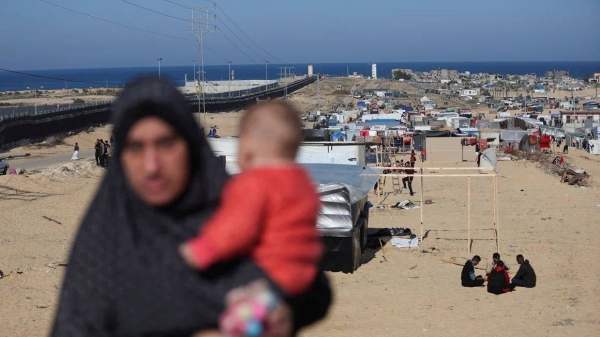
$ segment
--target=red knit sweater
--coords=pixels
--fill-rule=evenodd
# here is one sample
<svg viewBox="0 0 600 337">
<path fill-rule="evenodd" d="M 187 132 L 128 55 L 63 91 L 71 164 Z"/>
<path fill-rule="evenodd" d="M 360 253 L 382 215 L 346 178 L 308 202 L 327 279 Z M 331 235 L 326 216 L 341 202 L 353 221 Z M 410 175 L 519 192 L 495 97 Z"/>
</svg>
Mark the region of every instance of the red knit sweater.
<svg viewBox="0 0 600 337">
<path fill-rule="evenodd" d="M 242 256 L 250 256 L 268 274 L 270 278 L 288 294 L 294 296 L 303 293 L 313 281 L 318 269 L 318 262 L 322 253 L 322 243 L 317 235 L 316 222 L 320 206 L 320 201 L 308 175 L 302 168 L 296 165 L 257 168 L 246 171 L 234 178 L 225 188 L 220 207 L 212 218 L 203 228 L 199 236 L 189 242 L 198 268 L 203 270 L 218 262 L 223 262 Z"/>
</svg>

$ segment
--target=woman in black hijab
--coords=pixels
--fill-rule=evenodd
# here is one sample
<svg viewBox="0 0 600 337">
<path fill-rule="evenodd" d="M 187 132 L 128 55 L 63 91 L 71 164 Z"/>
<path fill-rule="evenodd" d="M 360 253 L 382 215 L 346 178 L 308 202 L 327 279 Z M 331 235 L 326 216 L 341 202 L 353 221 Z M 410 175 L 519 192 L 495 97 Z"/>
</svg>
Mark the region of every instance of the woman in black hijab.
<svg viewBox="0 0 600 337">
<path fill-rule="evenodd" d="M 227 174 L 214 155 L 192 116 L 187 102 L 175 87 L 165 80 L 150 78 L 133 81 L 114 103 L 112 119 L 115 139 L 114 160 L 83 220 L 73 246 L 51 336 L 188 336 L 195 333 L 217 328 L 218 316 L 224 309 L 224 298 L 229 291 L 266 276 L 251 260 L 243 260 L 223 265 L 206 273 L 200 273 L 189 268 L 178 255 L 178 246 L 195 235 L 217 207 L 221 191 L 227 179 Z M 185 140 L 189 154 L 189 181 L 173 201 L 161 207 L 152 207 L 135 192 L 123 166 L 122 154 L 130 131 L 137 122 L 147 117 L 157 117 L 171 127 Z M 299 298 L 288 301 L 292 311 L 294 331 L 324 317 L 331 302 L 331 294 L 327 279 L 321 273 L 308 293 Z"/>
</svg>

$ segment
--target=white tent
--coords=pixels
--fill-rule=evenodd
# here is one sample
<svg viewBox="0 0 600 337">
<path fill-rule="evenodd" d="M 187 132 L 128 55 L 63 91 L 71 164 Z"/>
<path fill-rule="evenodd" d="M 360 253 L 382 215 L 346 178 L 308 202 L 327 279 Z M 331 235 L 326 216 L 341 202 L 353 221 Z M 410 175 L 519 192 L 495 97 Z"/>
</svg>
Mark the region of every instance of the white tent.
<svg viewBox="0 0 600 337">
<path fill-rule="evenodd" d="M 427 104 L 431 104 L 433 103 L 427 96 L 423 96 L 420 100 L 421 104 L 423 105 Z"/>
</svg>

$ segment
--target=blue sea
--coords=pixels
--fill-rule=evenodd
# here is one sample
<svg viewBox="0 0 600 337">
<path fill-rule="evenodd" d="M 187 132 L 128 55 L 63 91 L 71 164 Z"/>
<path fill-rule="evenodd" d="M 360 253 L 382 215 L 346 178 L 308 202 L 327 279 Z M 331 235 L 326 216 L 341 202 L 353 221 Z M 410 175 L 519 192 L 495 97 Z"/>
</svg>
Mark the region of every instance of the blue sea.
<svg viewBox="0 0 600 337">
<path fill-rule="evenodd" d="M 152 67 L 73 69 L 45 70 L 18 70 L 24 73 L 56 78 L 52 79 L 42 78 L 0 71 L 0 92 L 32 89 L 36 88 L 53 89 L 76 88 L 121 87 L 133 78 L 145 75 L 158 75 L 158 66 Z M 595 72 L 600 72 L 600 60 L 589 62 L 393 62 L 377 63 L 378 77 L 391 78 L 391 70 L 395 68 L 408 68 L 418 71 L 427 71 L 437 68 L 455 69 L 461 72 L 466 71 L 473 73 L 482 72 L 503 74 L 527 74 L 534 73 L 540 76 L 544 76 L 545 72 L 551 70 L 566 70 L 573 77 L 582 79 L 587 73 L 591 75 Z M 333 76 L 345 76 L 349 71 L 350 75 L 354 72 L 366 76 L 371 76 L 371 63 L 313 63 L 315 73 Z M 237 65 L 233 64 L 231 69 L 235 71 L 235 79 L 239 80 L 256 79 L 265 79 L 265 65 Z M 170 78 L 179 85 L 183 85 L 185 73 L 190 82 L 193 78 L 194 68 L 191 64 L 187 66 L 161 67 L 161 76 Z M 228 65 L 205 65 L 206 77 L 208 81 L 228 80 Z M 280 70 L 276 67 L 293 66 L 296 75 L 303 75 L 307 73 L 308 64 L 268 64 L 268 79 L 276 79 L 280 77 Z"/>
</svg>

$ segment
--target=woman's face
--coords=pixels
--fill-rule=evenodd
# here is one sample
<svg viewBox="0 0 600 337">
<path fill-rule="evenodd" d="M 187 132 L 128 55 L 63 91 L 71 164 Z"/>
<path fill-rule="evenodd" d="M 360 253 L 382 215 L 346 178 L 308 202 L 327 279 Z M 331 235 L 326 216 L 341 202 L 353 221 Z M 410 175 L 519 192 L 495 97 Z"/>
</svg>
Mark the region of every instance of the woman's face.
<svg viewBox="0 0 600 337">
<path fill-rule="evenodd" d="M 129 185 L 144 202 L 153 207 L 167 206 L 176 200 L 185 190 L 190 178 L 190 162 L 188 145 L 184 138 L 177 133 L 175 129 L 158 117 L 145 117 L 136 122 L 128 132 L 120 159 Z"/>
</svg>

